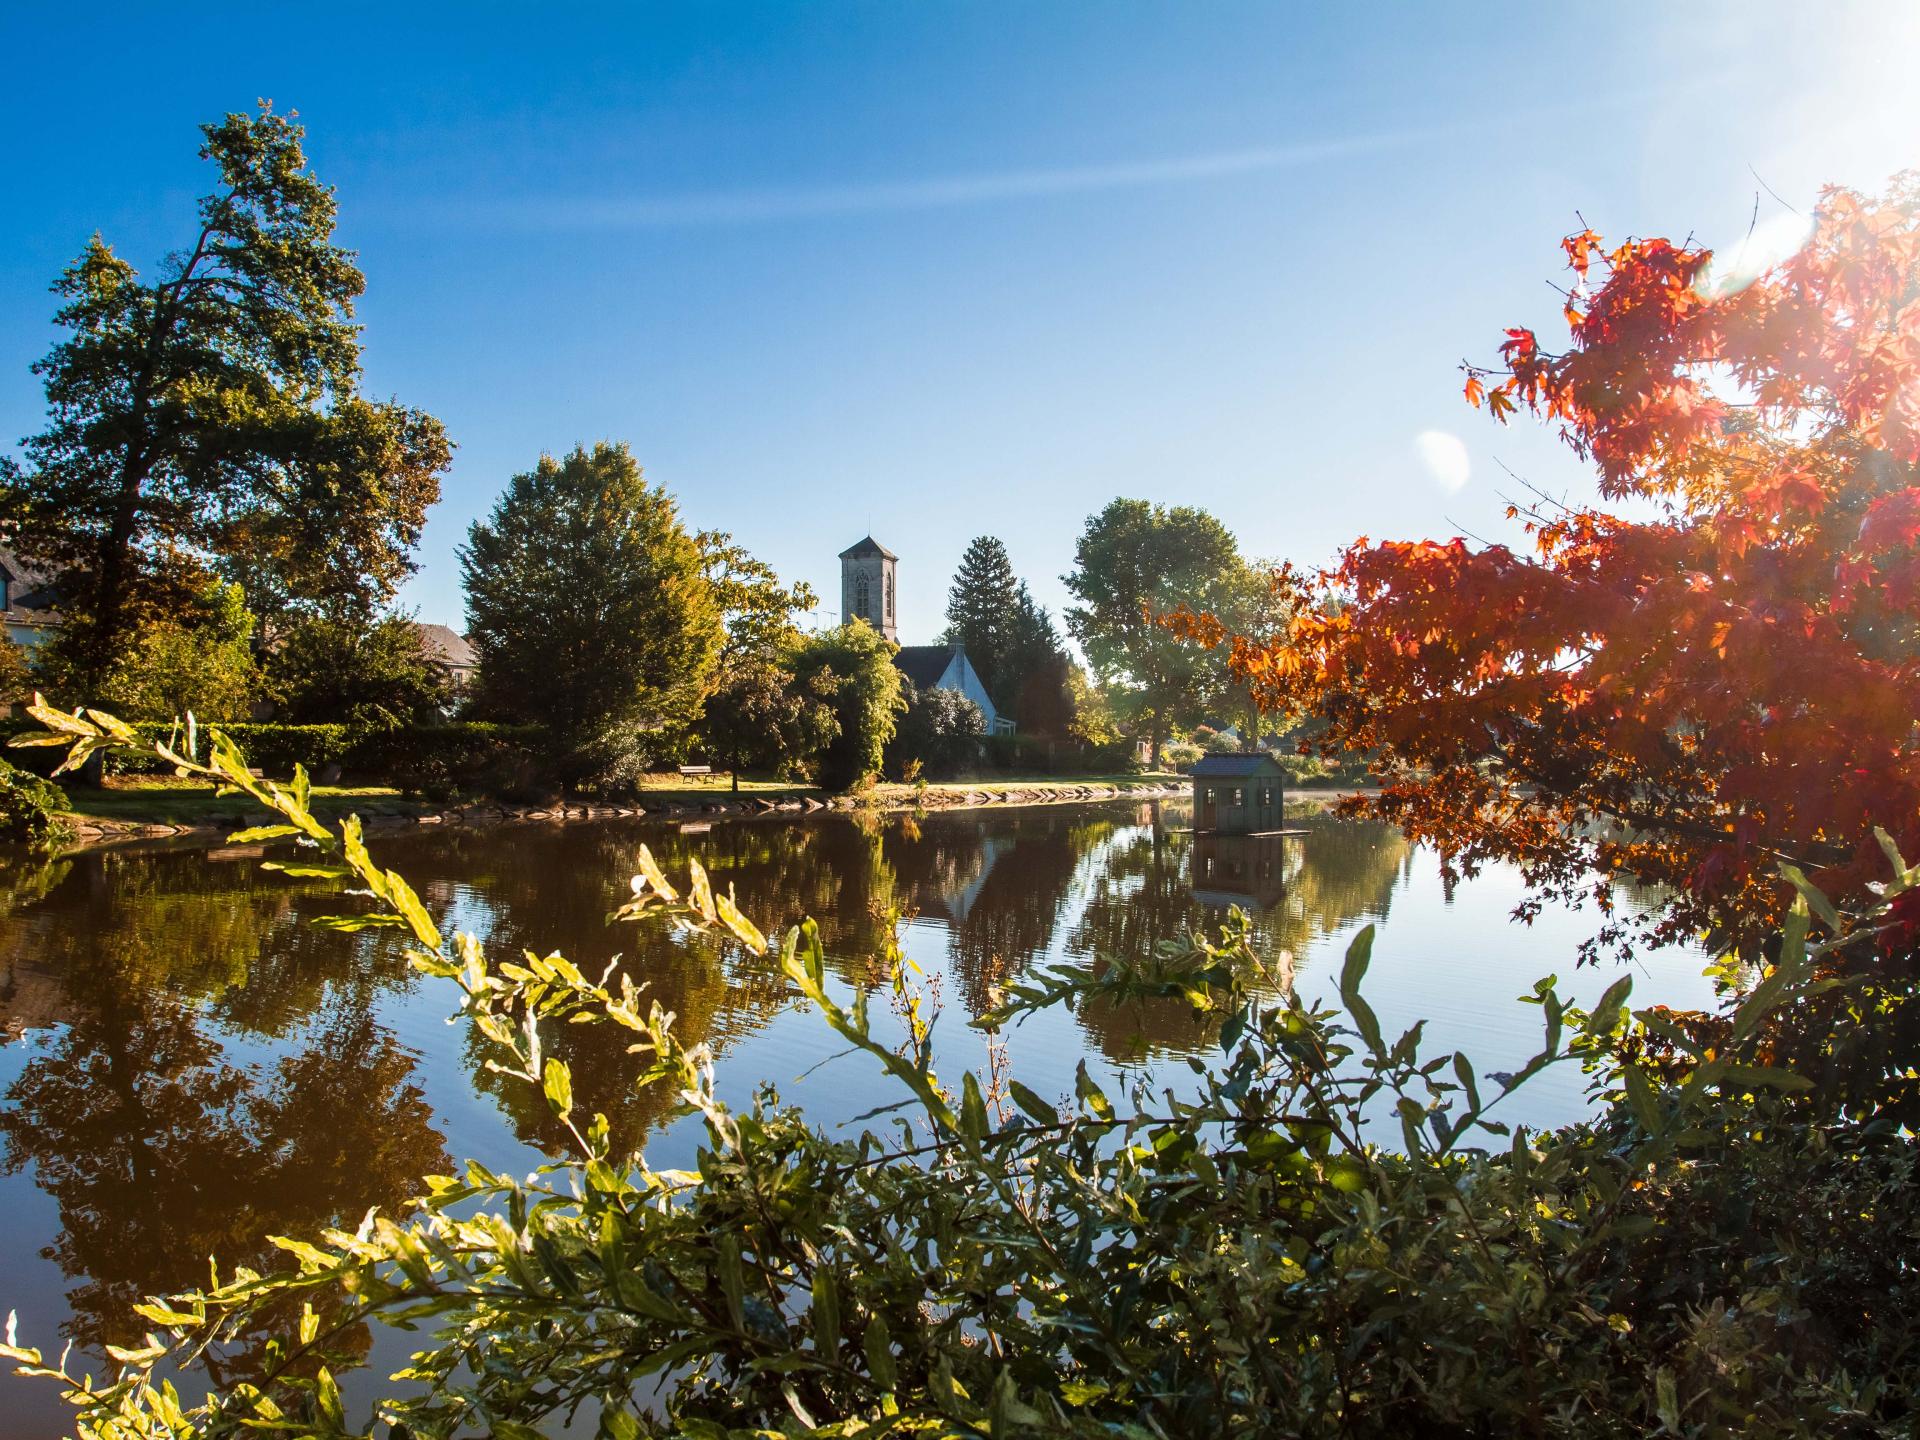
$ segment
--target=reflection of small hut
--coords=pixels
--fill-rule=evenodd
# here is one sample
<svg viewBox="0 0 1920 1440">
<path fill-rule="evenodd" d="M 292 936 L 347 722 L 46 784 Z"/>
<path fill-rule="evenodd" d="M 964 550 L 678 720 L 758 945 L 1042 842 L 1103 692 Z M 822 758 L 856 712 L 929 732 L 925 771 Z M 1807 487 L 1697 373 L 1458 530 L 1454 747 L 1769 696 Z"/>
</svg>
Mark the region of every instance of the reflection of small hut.
<svg viewBox="0 0 1920 1440">
<path fill-rule="evenodd" d="M 1234 905 L 1254 915 L 1271 909 L 1285 899 L 1288 851 L 1285 837 L 1228 835 L 1196 833 L 1190 853 L 1190 882 L 1195 897 L 1203 904 L 1220 910 Z"/>
<path fill-rule="evenodd" d="M 1270 753 L 1205 755 L 1192 767 L 1196 832 L 1242 835 L 1279 831 L 1284 825 L 1284 769 Z"/>
</svg>

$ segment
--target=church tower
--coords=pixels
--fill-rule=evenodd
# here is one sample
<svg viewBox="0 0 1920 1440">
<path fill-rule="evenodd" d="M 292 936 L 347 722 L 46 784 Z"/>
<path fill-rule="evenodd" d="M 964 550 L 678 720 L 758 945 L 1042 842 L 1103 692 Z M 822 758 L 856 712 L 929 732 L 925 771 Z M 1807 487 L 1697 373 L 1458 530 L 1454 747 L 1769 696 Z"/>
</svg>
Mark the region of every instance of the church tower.
<svg viewBox="0 0 1920 1440">
<path fill-rule="evenodd" d="M 843 623 L 862 617 L 889 641 L 897 644 L 896 556 L 868 536 L 839 554 L 842 570 L 841 615 Z"/>
</svg>

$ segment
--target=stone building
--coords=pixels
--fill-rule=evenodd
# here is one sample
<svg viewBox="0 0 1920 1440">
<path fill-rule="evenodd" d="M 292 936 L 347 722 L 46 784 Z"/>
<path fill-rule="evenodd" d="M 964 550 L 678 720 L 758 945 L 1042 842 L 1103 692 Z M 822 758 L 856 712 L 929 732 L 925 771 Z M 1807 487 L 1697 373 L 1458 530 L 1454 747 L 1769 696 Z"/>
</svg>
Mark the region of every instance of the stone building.
<svg viewBox="0 0 1920 1440">
<path fill-rule="evenodd" d="M 839 554 L 842 570 L 841 614 L 844 622 L 861 617 L 890 642 L 898 644 L 897 622 L 896 573 L 898 557 L 869 536 Z"/>
</svg>

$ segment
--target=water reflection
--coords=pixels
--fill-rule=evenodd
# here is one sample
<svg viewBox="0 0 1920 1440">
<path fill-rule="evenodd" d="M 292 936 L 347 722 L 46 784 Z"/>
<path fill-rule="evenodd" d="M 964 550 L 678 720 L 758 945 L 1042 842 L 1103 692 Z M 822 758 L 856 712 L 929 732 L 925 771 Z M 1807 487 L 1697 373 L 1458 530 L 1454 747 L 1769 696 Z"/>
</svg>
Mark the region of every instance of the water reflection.
<svg viewBox="0 0 1920 1440">
<path fill-rule="evenodd" d="M 419 1058 L 402 1049 L 374 1014 L 381 991 L 410 984 L 404 972 L 373 965 L 366 946 L 298 923 L 307 911 L 332 902 L 293 885 L 264 885 L 248 869 L 156 857 L 90 856 L 66 866 L 11 872 L 16 892 L 31 897 L 0 925 L 0 1005 L 8 1031 L 31 1039 L 0 1104 L 0 1167 L 14 1184 L 26 1177 L 58 1206 L 59 1233 L 34 1238 L 11 1226 L 0 1262 L 11 1277 L 31 1244 L 68 1277 L 66 1335 L 85 1346 L 132 1341 L 141 1332 L 133 1301 L 204 1278 L 207 1256 L 259 1266 L 274 1254 L 264 1237 L 357 1221 L 369 1205 L 397 1206 L 416 1189 L 419 1175 L 447 1166 L 445 1144 L 415 1076 Z"/>
<path fill-rule="evenodd" d="M 559 1149 L 560 1133 L 539 1097 L 490 1073 L 466 1029 L 438 1023 L 455 1007 L 452 988 L 412 976 L 391 936 L 316 931 L 306 921 L 343 903 L 324 887 L 259 870 L 255 854 L 118 853 L 0 871 L 0 1204 L 28 1217 L 0 1237 L 0 1309 L 39 1284 L 41 1260 L 63 1276 L 67 1334 L 88 1347 L 126 1340 L 130 1302 L 199 1279 L 211 1252 L 227 1263 L 267 1261 L 266 1235 L 356 1222 L 369 1206 L 398 1206 L 418 1177 L 467 1154 L 512 1169 Z M 697 857 L 767 927 L 816 917 L 839 979 L 858 989 L 882 984 L 877 958 L 896 915 L 945 946 L 937 962 L 949 1004 L 977 1016 L 1005 984 L 1039 960 L 1139 953 L 1165 939 L 1218 925 L 1229 902 L 1249 910 L 1258 946 L 1297 953 L 1361 919 L 1385 920 L 1413 857 L 1397 831 L 1321 820 L 1303 840 L 1193 837 L 1183 808 L 1119 804 L 910 816 L 748 821 L 682 829 L 641 822 L 411 834 L 379 842 L 384 858 L 407 873 L 443 926 L 476 930 L 496 953 L 562 950 L 591 974 L 617 958 L 677 1020 L 683 1036 L 714 1044 L 724 1081 L 782 1080 L 836 1048 L 816 1017 L 796 1015 L 771 965 L 722 950 L 712 938 L 606 923 L 644 840 L 672 874 Z M 607 1114 L 622 1145 L 637 1147 L 660 1123 L 668 1097 L 632 1086 L 626 1035 L 609 1027 L 570 1026 L 548 1042 L 572 1066 L 577 1105 Z M 1080 1054 L 1126 1065 L 1195 1053 L 1209 1038 L 1182 1005 L 1090 1009 L 1038 1059 L 1068 1070 Z M 873 1099 L 826 1089 L 805 1093 L 823 1122 L 843 1120 Z"/>
</svg>

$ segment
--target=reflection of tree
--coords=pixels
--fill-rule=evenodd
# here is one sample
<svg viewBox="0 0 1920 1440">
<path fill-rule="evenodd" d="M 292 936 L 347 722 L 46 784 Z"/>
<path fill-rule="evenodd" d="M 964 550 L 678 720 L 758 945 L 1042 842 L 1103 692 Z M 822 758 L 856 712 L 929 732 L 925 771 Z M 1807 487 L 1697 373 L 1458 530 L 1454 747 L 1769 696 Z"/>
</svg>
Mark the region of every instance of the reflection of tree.
<svg viewBox="0 0 1920 1440">
<path fill-rule="evenodd" d="M 413 982 L 398 954 L 368 939 L 316 931 L 302 921 L 342 904 L 324 884 L 294 883 L 245 863 L 211 863 L 204 853 L 102 852 L 82 856 L 8 887 L 11 903 L 0 925 L 1 996 L 12 1024 L 67 1027 L 15 1078 L 0 1109 L 0 1162 L 9 1174 L 28 1169 L 58 1205 L 62 1229 L 44 1251 L 73 1281 L 67 1332 L 83 1345 L 129 1341 L 141 1324 L 128 1307 L 140 1297 L 204 1280 L 207 1255 L 232 1263 L 280 1263 L 263 1237 L 356 1222 L 369 1206 L 397 1207 L 416 1190 L 419 1177 L 450 1164 L 414 1073 L 416 1062 L 373 1017 L 379 991 Z M 281 1057 L 265 1072 L 227 1058 L 215 1027 L 274 1038 Z"/>
<path fill-rule="evenodd" d="M 244 861 L 210 863 L 205 853 L 107 851 L 85 854 L 63 863 L 54 882 L 0 919 L 0 1002 L 9 986 L 37 991 L 36 1013 L 17 1017 L 22 1024 L 74 1018 L 74 1008 L 90 1003 L 100 988 L 91 982 L 69 983 L 72 977 L 111 973 L 121 986 L 148 993 L 159 1003 L 206 1001 L 218 1019 L 237 1029 L 268 1036 L 282 1035 L 324 1006 L 330 989 L 406 988 L 415 982 L 396 946 L 314 929 L 307 920 L 348 906 L 326 882 L 293 882 Z"/>
<path fill-rule="evenodd" d="M 417 1190 L 418 1177 L 450 1165 L 413 1072 L 416 1063 L 372 1017 L 364 997 L 341 1005 L 314 1024 L 267 1077 L 226 1062 L 192 1008 L 162 1004 L 105 968 L 85 976 L 80 1017 L 48 1052 L 29 1062 L 7 1092 L 0 1123 L 7 1172 L 33 1167 L 38 1185 L 58 1203 L 63 1230 L 44 1253 L 74 1279 L 66 1332 L 81 1344 L 127 1343 L 141 1325 L 129 1308 L 135 1300 L 202 1280 L 208 1254 L 224 1263 L 279 1263 L 264 1237 L 356 1222 L 369 1206 L 396 1207 Z"/>
<path fill-rule="evenodd" d="M 788 991 L 773 962 L 751 958 L 707 935 L 690 936 L 655 924 L 610 926 L 605 918 L 627 895 L 640 839 L 631 827 L 573 826 L 541 833 L 537 862 L 531 861 L 523 832 L 500 830 L 449 834 L 395 856 L 428 903 L 481 936 L 492 954 L 504 957 L 525 950 L 564 954 L 593 976 L 621 955 L 620 967 L 643 987 L 642 1004 L 654 1001 L 675 1014 L 677 1031 L 689 1044 L 705 1040 L 717 1048 L 764 1023 L 784 1005 Z M 644 839 L 668 873 L 681 877 L 694 857 L 710 870 L 716 888 L 733 887 L 744 910 L 769 926 L 805 898 L 829 892 L 833 869 L 814 852 L 814 827 L 740 824 L 693 833 L 648 830 Z M 552 1026 L 542 1034 L 546 1052 L 570 1066 L 577 1109 L 608 1116 L 617 1148 L 637 1149 L 674 1099 L 663 1086 L 639 1087 L 634 1079 L 643 1067 L 629 1052 L 633 1034 L 608 1024 Z M 477 1088 L 494 1097 L 520 1139 L 556 1153 L 568 1140 L 537 1089 L 488 1071 L 489 1045 L 468 1029 L 465 1055 Z"/>
<path fill-rule="evenodd" d="M 1071 954 L 1102 957 L 1145 956 L 1162 942 L 1215 929 L 1226 913 L 1197 897 L 1190 863 L 1194 837 L 1166 825 L 1171 815 L 1142 828 L 1120 833 L 1094 858 L 1083 912 L 1065 944 Z M 1263 910 L 1248 907 L 1255 946 L 1262 954 L 1298 953 L 1315 940 L 1363 916 L 1383 919 L 1409 847 L 1398 831 L 1384 824 L 1345 822 L 1317 816 L 1302 824 L 1311 833 L 1285 842 L 1285 885 L 1278 902 Z M 1183 1003 L 1169 1002 L 1124 1007 L 1089 1006 L 1080 1018 L 1103 1052 L 1116 1061 L 1132 1062 L 1153 1054 L 1187 1052 L 1207 1041 L 1207 1029 Z"/>
</svg>

